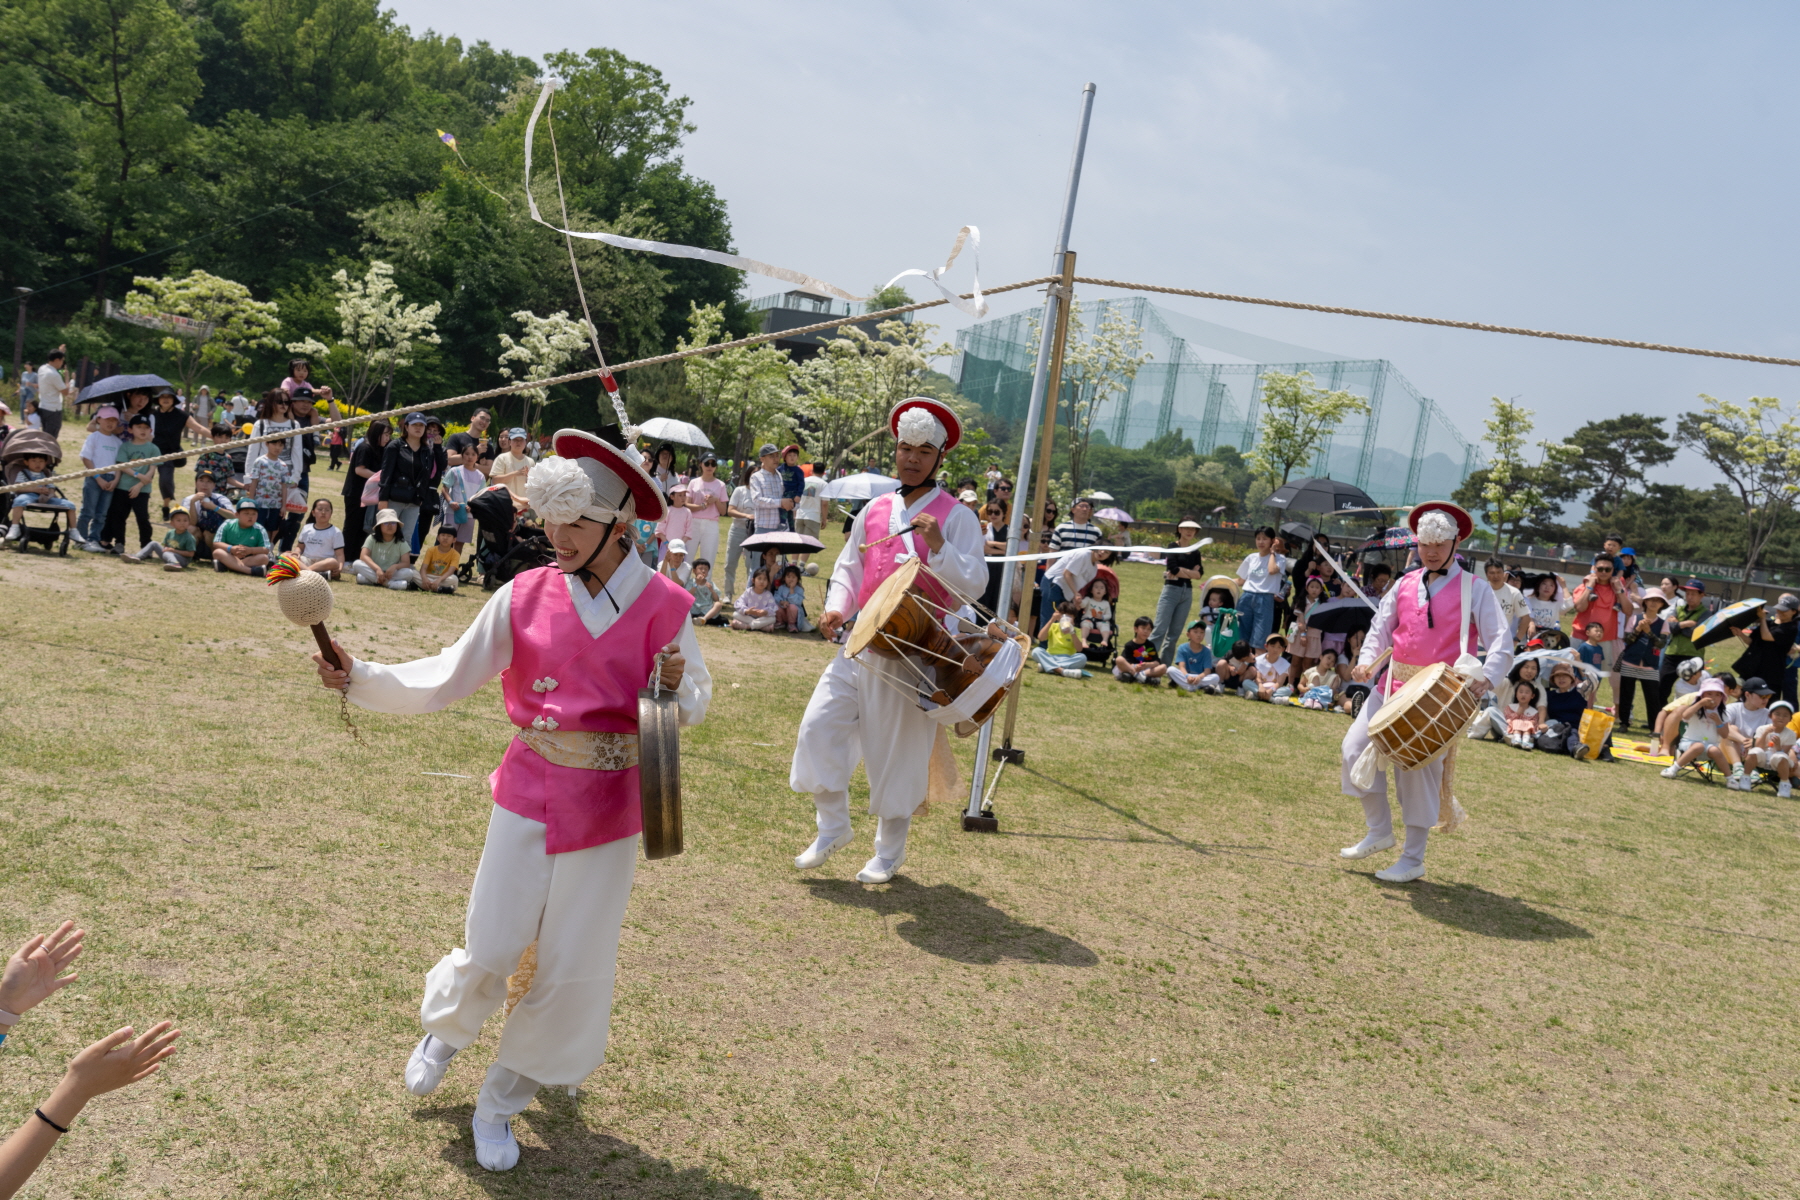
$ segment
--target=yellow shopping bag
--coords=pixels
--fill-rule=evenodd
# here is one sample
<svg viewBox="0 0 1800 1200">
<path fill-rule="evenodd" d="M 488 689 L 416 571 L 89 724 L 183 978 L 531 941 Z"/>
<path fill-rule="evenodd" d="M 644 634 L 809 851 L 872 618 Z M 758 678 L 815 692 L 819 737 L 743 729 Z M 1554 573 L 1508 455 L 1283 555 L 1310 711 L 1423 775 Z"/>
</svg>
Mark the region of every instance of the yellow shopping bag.
<svg viewBox="0 0 1800 1200">
<path fill-rule="evenodd" d="M 1589 750 L 1585 757 L 1590 760 L 1597 759 L 1606 740 L 1615 725 L 1615 717 L 1596 708 L 1588 708 L 1583 712 L 1579 727 L 1579 739 Z"/>
</svg>

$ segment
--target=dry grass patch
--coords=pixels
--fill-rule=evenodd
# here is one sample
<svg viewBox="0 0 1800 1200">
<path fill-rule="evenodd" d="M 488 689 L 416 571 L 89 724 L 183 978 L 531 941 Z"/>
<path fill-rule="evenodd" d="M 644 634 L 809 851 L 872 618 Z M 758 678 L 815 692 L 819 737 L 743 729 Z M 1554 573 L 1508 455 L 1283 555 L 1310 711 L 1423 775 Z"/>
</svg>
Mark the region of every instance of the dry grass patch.
<svg viewBox="0 0 1800 1200">
<path fill-rule="evenodd" d="M 825 871 L 800 876 L 789 863 L 810 836 L 810 804 L 785 788 L 795 726 L 829 648 L 814 640 L 702 631 L 718 685 L 711 717 L 683 741 L 689 853 L 640 868 L 623 942 L 611 1058 L 576 1098 L 546 1094 L 517 1124 L 527 1155 L 510 1177 L 474 1167 L 467 1122 L 498 1024 L 424 1101 L 399 1086 L 425 970 L 456 941 L 488 811 L 484 781 L 510 735 L 495 687 L 429 719 L 356 714 L 366 745 L 344 735 L 333 700 L 306 680 L 307 635 L 281 621 L 261 584 L 207 573 L 176 576 L 82 555 L 67 560 L 5 555 L 0 570 L 13 667 L 0 694 L 0 811 L 7 940 L 69 914 L 92 930 L 81 983 L 30 1017 L 0 1055 L 5 1115 L 22 1119 L 76 1047 L 123 1022 L 174 1016 L 188 1032 L 180 1056 L 158 1081 L 98 1102 L 34 1184 L 45 1195 L 836 1197 L 840 1196 L 1789 1195 L 1796 1188 L 1800 1069 L 1794 1034 L 1796 810 L 1789 802 L 1487 745 L 1469 747 L 1459 765 L 1472 831 L 1433 842 L 1429 882 L 1389 889 L 1334 854 L 1357 834 L 1358 809 L 1336 793 L 1338 717 L 1094 681 L 1028 678 L 1018 738 L 1030 761 L 1002 786 L 1000 836 L 963 835 L 951 811 L 918 823 L 904 876 L 881 889 L 850 883 L 872 829 Z M 338 632 L 347 647 L 387 659 L 426 653 L 458 636 L 481 601 L 337 585 Z M 1125 620 L 1154 605 L 1154 570 L 1126 567 Z"/>
</svg>

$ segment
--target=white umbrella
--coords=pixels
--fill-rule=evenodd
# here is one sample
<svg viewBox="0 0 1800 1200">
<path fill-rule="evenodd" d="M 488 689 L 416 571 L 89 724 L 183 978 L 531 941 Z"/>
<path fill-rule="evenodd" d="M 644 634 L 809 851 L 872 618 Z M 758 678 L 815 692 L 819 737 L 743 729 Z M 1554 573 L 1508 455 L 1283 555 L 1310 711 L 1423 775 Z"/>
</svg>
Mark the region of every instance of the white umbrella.
<svg viewBox="0 0 1800 1200">
<path fill-rule="evenodd" d="M 865 500 L 897 490 L 901 485 L 898 479 L 870 472 L 862 472 L 827 482 L 818 494 L 827 499 Z"/>
<path fill-rule="evenodd" d="M 705 449 L 712 449 L 712 443 L 698 427 L 692 424 L 671 418 L 655 417 L 643 423 L 639 428 L 639 435 L 656 440 Z"/>
</svg>

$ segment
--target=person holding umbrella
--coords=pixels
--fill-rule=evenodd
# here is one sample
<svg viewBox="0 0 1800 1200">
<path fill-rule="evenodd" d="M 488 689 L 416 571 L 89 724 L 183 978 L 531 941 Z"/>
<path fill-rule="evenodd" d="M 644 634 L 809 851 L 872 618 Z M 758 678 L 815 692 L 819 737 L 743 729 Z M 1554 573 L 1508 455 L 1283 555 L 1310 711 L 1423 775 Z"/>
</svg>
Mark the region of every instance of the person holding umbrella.
<svg viewBox="0 0 1800 1200">
<path fill-rule="evenodd" d="M 1171 664 L 1192 607 L 1194 581 L 1203 577 L 1202 554 L 1193 552 L 1164 555 L 1164 579 L 1155 612 L 1151 643 L 1159 659 L 1166 665 Z M 1179 522 L 1176 534 L 1170 544 L 1173 549 L 1199 540 L 1201 525 L 1192 518 Z"/>
<path fill-rule="evenodd" d="M 1757 626 L 1744 625 L 1731 632 L 1746 647 L 1731 669 L 1741 680 L 1753 677 L 1780 679 L 1785 670 L 1789 653 L 1795 643 L 1800 627 L 1795 618 L 1800 614 L 1800 597 L 1785 594 L 1772 606 L 1766 604 L 1759 607 Z"/>
</svg>

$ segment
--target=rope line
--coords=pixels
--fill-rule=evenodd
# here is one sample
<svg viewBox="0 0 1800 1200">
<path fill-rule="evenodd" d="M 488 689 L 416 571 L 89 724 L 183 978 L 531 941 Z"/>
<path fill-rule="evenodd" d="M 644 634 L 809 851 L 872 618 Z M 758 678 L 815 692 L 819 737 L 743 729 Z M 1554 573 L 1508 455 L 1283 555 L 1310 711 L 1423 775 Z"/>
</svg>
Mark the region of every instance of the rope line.
<svg viewBox="0 0 1800 1200">
<path fill-rule="evenodd" d="M 1581 343 L 1750 362 L 1764 364 L 1800 367 L 1800 360 L 1631 340 L 1600 337 L 1491 324 L 1290 301 L 1078 276 L 1075 281 L 1083 284 L 1307 311 Z"/>
<path fill-rule="evenodd" d="M 522 391 L 571 383 L 603 375 L 756 345 L 851 324 L 863 323 L 948 304 L 950 300 L 942 298 L 812 324 L 607 366 L 600 366 L 542 380 L 519 383 L 438 400 L 402 405 L 386 411 L 316 423 L 288 433 L 268 434 L 208 445 L 201 452 L 190 448 L 175 453 L 130 461 L 132 468 L 152 466 L 187 458 L 206 451 L 230 450 L 306 434 L 315 434 L 381 419 L 515 394 Z M 60 474 L 31 482 L 0 486 L 0 495 L 38 489 L 45 484 L 70 482 L 101 474 L 116 474 L 122 469 L 115 465 Z M 1046 276 L 983 290 L 988 296 L 1053 282 L 1056 277 Z"/>
<path fill-rule="evenodd" d="M 1257 297 L 1082 276 L 1074 281 L 1088 285 L 1460 329 L 1773 365 L 1800 367 L 1800 360 L 1752 354 L 1585 335 Z M 405 405 L 382 412 L 317 423 L 303 428 L 302 433 L 314 434 L 385 418 L 511 395 L 527 390 L 562 385 L 603 375 L 761 344 L 844 326 L 880 320 L 951 303 L 946 297 L 748 337 L 608 366 L 600 366 L 542 380 L 514 384 L 438 400 Z M 116 466 L 59 474 L 43 480 L 0 486 L 0 496 L 119 471 Z M 1060 282 L 1058 276 L 1042 276 L 985 290 L 987 296 Z M 268 434 L 208 446 L 209 450 L 229 450 L 287 438 L 282 434 Z M 197 451 L 186 449 L 180 452 L 131 462 L 138 467 L 159 465 L 192 456 Z M 959 298 L 970 299 L 975 293 L 964 293 Z"/>
</svg>

